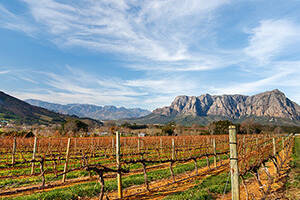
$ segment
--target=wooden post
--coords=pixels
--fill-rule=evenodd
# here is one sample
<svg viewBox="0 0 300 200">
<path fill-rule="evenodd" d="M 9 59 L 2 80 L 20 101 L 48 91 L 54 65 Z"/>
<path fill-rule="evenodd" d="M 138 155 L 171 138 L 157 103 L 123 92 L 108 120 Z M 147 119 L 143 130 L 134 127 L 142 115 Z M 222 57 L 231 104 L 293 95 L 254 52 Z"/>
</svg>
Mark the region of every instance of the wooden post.
<svg viewBox="0 0 300 200">
<path fill-rule="evenodd" d="M 114 138 L 112 138 L 112 152 L 114 152 L 115 147 L 114 142 Z"/>
<path fill-rule="evenodd" d="M 77 152 L 77 138 L 74 138 L 74 152 Z"/>
<path fill-rule="evenodd" d="M 137 143 L 138 147 L 138 153 L 140 153 L 140 136 L 138 136 L 138 145 Z"/>
<path fill-rule="evenodd" d="M 94 160 L 95 158 L 95 145 L 94 138 L 92 138 L 91 140 L 92 152 L 92 156 Z"/>
<path fill-rule="evenodd" d="M 240 199 L 239 182 L 239 176 L 238 163 L 237 144 L 237 137 L 236 128 L 233 124 L 232 126 L 229 126 L 229 136 L 230 154 L 230 166 L 231 174 L 232 200 L 238 200 Z"/>
<path fill-rule="evenodd" d="M 36 159 L 35 158 L 37 145 L 37 137 L 35 137 L 34 140 L 33 151 L 32 160 Z M 32 162 L 31 171 L 31 175 L 33 175 L 34 174 L 34 170 L 35 162 Z"/>
<path fill-rule="evenodd" d="M 282 137 L 282 147 L 283 157 L 282 155 L 284 161 L 285 157 L 285 139 L 286 138 Z"/>
<path fill-rule="evenodd" d="M 120 142 L 120 134 L 117 130 L 116 135 L 116 155 L 117 169 L 119 170 L 121 169 L 120 156 L 121 145 Z M 117 174 L 117 178 L 118 190 L 118 198 L 121 199 L 123 197 L 122 188 L 121 173 L 120 170 Z"/>
<path fill-rule="evenodd" d="M 274 137 L 272 138 L 273 142 L 273 156 L 276 156 L 276 141 Z"/>
<path fill-rule="evenodd" d="M 16 147 L 16 137 L 14 137 L 13 141 L 12 154 L 12 165 L 16 164 L 15 163 L 15 159 Z"/>
<path fill-rule="evenodd" d="M 162 155 L 163 151 L 163 144 L 161 136 L 160 138 L 160 152 Z"/>
<path fill-rule="evenodd" d="M 123 139 L 123 148 L 125 151 L 126 147 L 126 137 L 123 137 L 124 141 Z"/>
<path fill-rule="evenodd" d="M 215 138 L 213 138 L 212 143 L 213 143 L 213 147 L 214 159 L 214 166 L 216 169 L 217 165 L 217 159 L 216 155 L 217 157 L 216 150 L 216 145 Z"/>
<path fill-rule="evenodd" d="M 175 142 L 173 137 L 172 140 L 172 160 L 175 160 Z"/>
<path fill-rule="evenodd" d="M 67 148 L 66 153 L 66 158 L 64 168 L 64 172 L 62 180 L 62 182 L 65 182 L 66 178 L 66 174 L 68 166 L 69 156 L 70 152 L 70 148 L 71 138 L 68 138 Z"/>
<path fill-rule="evenodd" d="M 206 157 L 207 166 L 210 170 L 210 164 L 209 157 L 207 155 Z"/>
<path fill-rule="evenodd" d="M 248 153 L 246 151 L 246 145 L 245 141 L 246 139 L 244 134 L 243 139 L 243 154 L 244 154 Z"/>
</svg>

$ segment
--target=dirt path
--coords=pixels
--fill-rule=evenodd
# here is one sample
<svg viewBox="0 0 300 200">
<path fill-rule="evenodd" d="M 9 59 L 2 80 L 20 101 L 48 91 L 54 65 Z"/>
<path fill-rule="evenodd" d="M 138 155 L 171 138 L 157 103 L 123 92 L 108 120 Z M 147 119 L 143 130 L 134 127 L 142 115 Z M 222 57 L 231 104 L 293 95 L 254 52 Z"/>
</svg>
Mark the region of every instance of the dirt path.
<svg viewBox="0 0 300 200">
<path fill-rule="evenodd" d="M 284 188 L 284 184 L 286 181 L 289 168 L 288 164 L 286 164 L 285 164 L 282 169 L 281 176 L 276 178 L 274 178 L 273 182 L 271 185 L 270 195 L 268 195 L 267 199 L 282 199 L 280 200 L 286 199 L 283 194 L 282 191 Z M 254 199 L 261 199 L 262 195 L 259 189 L 260 187 L 254 177 L 245 180 L 245 184 L 247 188 L 249 196 L 249 200 Z M 265 172 L 261 169 L 260 168 L 259 173 L 261 181 L 265 189 L 268 184 L 268 177 Z M 274 165 L 271 161 L 266 163 L 266 166 L 268 170 L 272 177 L 276 177 L 276 170 Z M 240 186 L 240 198 L 241 200 L 245 200 L 247 195 L 244 187 L 241 183 Z M 231 192 L 227 193 L 224 197 L 220 196 L 216 199 L 219 200 L 231 200 Z M 290 154 L 289 156 L 287 163 L 291 160 Z M 284 152 L 280 152 L 281 157 L 282 156 Z"/>
<path fill-rule="evenodd" d="M 299 200 L 300 198 L 300 136 L 299 136 L 295 138 L 295 145 L 293 158 L 293 162 L 291 163 L 292 167 L 290 172 L 289 173 L 288 179 L 287 188 L 285 192 L 285 196 L 289 199 L 294 200 Z"/>
</svg>

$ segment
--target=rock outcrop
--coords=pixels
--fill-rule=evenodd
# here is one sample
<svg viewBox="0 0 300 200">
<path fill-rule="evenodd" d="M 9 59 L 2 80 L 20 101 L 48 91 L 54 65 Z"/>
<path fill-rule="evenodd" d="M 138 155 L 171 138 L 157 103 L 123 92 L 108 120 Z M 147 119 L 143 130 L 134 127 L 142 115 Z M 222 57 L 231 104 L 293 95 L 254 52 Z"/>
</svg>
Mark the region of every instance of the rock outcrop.
<svg viewBox="0 0 300 200">
<path fill-rule="evenodd" d="M 168 116 L 181 115 L 204 116 L 213 115 L 230 117 L 230 118 L 234 119 L 238 118 L 242 116 L 258 116 L 275 117 L 288 118 L 294 120 L 300 120 L 300 106 L 286 97 L 284 93 L 283 93 L 277 89 L 270 91 L 251 96 L 239 95 L 224 95 L 218 96 L 214 95 L 206 94 L 199 96 L 177 96 L 170 106 L 156 109 L 152 113 Z"/>
</svg>

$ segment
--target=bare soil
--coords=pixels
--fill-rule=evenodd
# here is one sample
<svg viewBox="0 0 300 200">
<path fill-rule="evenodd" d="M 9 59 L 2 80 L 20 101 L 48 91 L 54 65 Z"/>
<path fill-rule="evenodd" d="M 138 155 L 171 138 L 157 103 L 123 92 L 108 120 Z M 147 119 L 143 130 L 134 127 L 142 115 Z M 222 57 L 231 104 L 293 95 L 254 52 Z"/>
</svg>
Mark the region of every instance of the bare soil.
<svg viewBox="0 0 300 200">
<path fill-rule="evenodd" d="M 174 183 L 172 178 L 163 179 L 152 182 L 149 184 L 150 188 L 150 191 L 147 191 L 144 185 L 133 186 L 125 189 L 123 191 L 124 200 L 159 200 L 164 198 L 169 195 L 179 192 L 182 192 L 186 190 L 195 186 L 196 185 L 195 180 L 203 180 L 206 176 L 216 175 L 228 169 L 228 161 L 223 161 L 223 163 L 220 167 L 219 162 L 217 168 L 213 168 L 203 167 L 198 170 L 198 176 L 195 172 L 186 173 L 176 176 Z M 117 191 L 107 194 L 108 199 L 118 199 Z M 96 200 L 97 197 L 91 199 Z"/>
<path fill-rule="evenodd" d="M 288 177 L 288 173 L 290 168 L 288 164 L 291 159 L 290 155 L 289 153 L 289 157 L 282 169 L 281 174 L 280 176 L 277 176 L 276 169 L 272 161 L 266 163 L 266 166 L 271 176 L 274 177 L 271 187 L 270 193 L 266 198 L 266 199 L 271 200 L 286 200 L 290 198 L 287 198 L 284 191 L 286 187 L 284 187 Z M 260 191 L 260 187 L 258 183 L 255 179 L 254 177 L 253 177 L 246 180 L 245 179 L 245 184 L 247 188 L 248 192 L 248 199 L 251 200 L 258 199 L 262 199 L 263 195 Z M 264 170 L 260 168 L 259 172 L 260 178 L 264 188 L 265 190 L 268 185 L 268 177 Z M 243 200 L 247 199 L 247 194 L 245 188 L 242 183 L 241 185 L 240 183 L 240 199 Z M 219 196 L 218 200 L 231 200 L 231 193 L 229 193 L 224 196 L 225 197 Z M 280 152 L 281 157 L 283 154 L 283 152 Z M 299 200 L 300 198 L 296 199 Z"/>
</svg>

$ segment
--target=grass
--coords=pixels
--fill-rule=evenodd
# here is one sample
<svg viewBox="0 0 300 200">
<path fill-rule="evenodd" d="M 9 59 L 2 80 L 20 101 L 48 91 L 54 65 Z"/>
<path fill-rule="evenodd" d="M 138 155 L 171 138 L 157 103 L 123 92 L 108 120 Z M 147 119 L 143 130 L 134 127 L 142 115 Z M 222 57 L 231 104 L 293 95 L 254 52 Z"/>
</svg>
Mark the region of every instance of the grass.
<svg viewBox="0 0 300 200">
<path fill-rule="evenodd" d="M 288 189 L 297 188 L 295 189 L 300 189 L 300 137 L 296 137 L 295 140 L 295 144 L 293 148 L 292 160 L 290 163 L 291 168 L 290 179 L 287 183 L 286 186 Z"/>
<path fill-rule="evenodd" d="M 225 193 L 229 192 L 231 188 L 230 184 L 230 180 L 228 178 L 228 172 L 224 172 L 218 175 L 213 175 L 206 178 L 201 182 L 197 179 L 196 183 L 197 185 L 192 188 L 189 189 L 183 192 L 179 192 L 168 196 L 163 199 L 165 200 L 210 200 L 215 199 L 217 195 L 223 194 L 226 185 L 226 187 Z"/>
<path fill-rule="evenodd" d="M 292 159 L 291 165 L 293 168 L 297 168 L 300 169 L 300 137 L 296 137 L 295 140 L 295 144 L 293 148 L 293 152 L 292 156 L 293 160 Z"/>
<path fill-rule="evenodd" d="M 0 184 L 1 188 L 3 186 L 5 187 L 7 184 L 8 188 L 14 188 L 22 186 L 27 186 L 29 185 L 41 183 L 42 180 L 40 176 L 31 176 L 33 177 L 29 177 L 17 179 L 6 179 L 0 180 Z M 81 177 L 88 176 L 88 172 L 86 171 L 74 171 L 76 172 L 71 172 L 67 174 L 67 178 L 69 178 L 69 179 Z M 61 178 L 61 176 L 56 178 L 54 174 L 47 174 L 46 176 L 45 174 L 46 182 L 50 180 L 53 181 L 60 180 Z M 12 185 L 12 187 L 10 187 L 8 186 Z"/>
<path fill-rule="evenodd" d="M 46 192 L 42 192 L 20 197 L 10 198 L 4 198 L 6 199 L 23 200 L 39 199 L 43 199 L 47 200 L 54 199 L 58 200 L 63 199 L 78 199 L 78 197 L 92 197 L 97 196 L 100 190 L 100 186 L 94 182 L 85 183 L 76 185 L 61 189 L 56 189 Z M 122 179 L 123 188 L 127 188 L 134 185 L 140 185 L 144 184 L 144 178 L 143 174 L 138 174 L 134 175 L 128 176 Z M 149 181 L 152 181 L 167 178 L 171 176 L 169 168 L 165 169 L 161 169 L 147 172 Z M 194 163 L 187 163 L 185 164 L 179 164 L 174 167 L 174 173 L 175 175 L 183 173 L 189 171 L 194 170 Z M 111 180 L 105 181 L 105 191 L 113 191 L 117 190 L 117 183 L 115 179 Z M 198 160 L 198 167 L 200 168 L 206 166 L 206 159 Z M 210 158 L 210 162 L 213 163 L 213 158 Z M 213 190 L 218 190 L 217 187 Z"/>
</svg>

